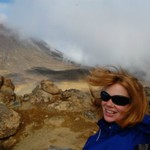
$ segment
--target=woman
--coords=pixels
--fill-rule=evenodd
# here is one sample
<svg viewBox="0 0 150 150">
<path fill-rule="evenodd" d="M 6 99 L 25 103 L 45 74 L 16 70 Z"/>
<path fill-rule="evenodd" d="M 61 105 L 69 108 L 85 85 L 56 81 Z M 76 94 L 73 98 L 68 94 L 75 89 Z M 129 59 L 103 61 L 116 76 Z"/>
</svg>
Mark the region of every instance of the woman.
<svg viewBox="0 0 150 150">
<path fill-rule="evenodd" d="M 142 85 L 138 79 L 131 75 L 127 72 L 121 68 L 117 69 L 98 68 L 93 70 L 90 75 L 88 79 L 90 86 L 96 86 L 101 87 L 100 94 L 100 98 L 95 98 L 92 103 L 98 108 L 100 115 L 100 119 L 98 122 L 99 130 L 96 134 L 91 136 L 87 141 L 83 149 L 84 150 L 131 150 L 138 149 L 138 144 L 150 144 L 150 117 L 147 113 L 148 109 L 148 102 Z M 144 146 L 147 147 L 149 146 Z"/>
</svg>

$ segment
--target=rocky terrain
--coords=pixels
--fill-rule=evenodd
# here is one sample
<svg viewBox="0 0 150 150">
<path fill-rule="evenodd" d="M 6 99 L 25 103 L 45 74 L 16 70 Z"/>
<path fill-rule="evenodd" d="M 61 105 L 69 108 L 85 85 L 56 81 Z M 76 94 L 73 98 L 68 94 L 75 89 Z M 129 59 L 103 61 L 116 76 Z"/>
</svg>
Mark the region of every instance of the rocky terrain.
<svg viewBox="0 0 150 150">
<path fill-rule="evenodd" d="M 0 97 L 0 121 L 0 131 L 1 149 L 11 150 L 9 149 L 18 150 L 56 150 L 62 149 L 67 150 L 81 150 L 83 145 L 88 137 L 95 132 L 96 132 L 97 128 L 96 124 L 97 118 L 96 113 L 92 107 L 90 101 L 90 96 L 87 91 L 83 91 L 76 89 L 69 89 L 64 91 L 57 86 L 50 80 L 43 80 L 33 89 L 31 93 L 26 94 L 22 95 L 18 95 L 14 92 L 15 86 L 10 79 L 7 79 L 1 76 Z"/>
</svg>

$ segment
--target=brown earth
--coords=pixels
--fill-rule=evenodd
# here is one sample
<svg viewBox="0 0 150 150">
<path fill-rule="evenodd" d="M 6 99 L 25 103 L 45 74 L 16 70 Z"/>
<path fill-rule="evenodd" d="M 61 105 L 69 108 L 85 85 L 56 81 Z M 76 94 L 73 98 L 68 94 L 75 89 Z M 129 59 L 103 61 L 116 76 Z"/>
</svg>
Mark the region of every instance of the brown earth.
<svg viewBox="0 0 150 150">
<path fill-rule="evenodd" d="M 22 123 L 18 132 L 13 136 L 8 139 L 4 143 L 5 149 L 8 150 L 47 150 L 50 145 L 59 146 L 57 147 L 64 148 L 71 148 L 75 150 L 81 150 L 88 137 L 92 134 L 96 132 L 97 128 L 96 121 L 95 119 L 86 119 L 80 114 L 82 113 L 69 113 L 66 111 L 57 112 L 51 111 L 50 112 L 45 109 L 42 109 L 38 106 L 33 105 L 29 103 L 22 103 L 22 106 L 18 107 L 20 108 L 15 110 L 20 113 L 22 117 Z M 85 80 L 79 80 L 75 81 L 66 81 L 58 82 L 56 83 L 59 88 L 63 90 L 72 89 L 78 89 L 85 92 L 88 92 L 88 86 Z M 37 83 L 33 82 L 30 83 L 17 85 L 15 89 L 15 92 L 20 95 L 26 94 L 31 92 L 36 86 Z M 42 107 L 46 109 L 46 106 Z"/>
</svg>

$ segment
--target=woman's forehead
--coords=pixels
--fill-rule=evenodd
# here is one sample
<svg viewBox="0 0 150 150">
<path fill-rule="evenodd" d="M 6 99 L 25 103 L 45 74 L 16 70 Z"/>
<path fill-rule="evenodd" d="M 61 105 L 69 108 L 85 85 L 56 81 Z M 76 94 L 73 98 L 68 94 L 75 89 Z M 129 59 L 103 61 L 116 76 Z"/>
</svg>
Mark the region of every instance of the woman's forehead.
<svg viewBox="0 0 150 150">
<path fill-rule="evenodd" d="M 124 88 L 121 84 L 115 83 L 117 84 L 113 84 L 109 86 L 105 87 L 105 89 L 109 94 L 114 95 L 120 95 L 129 96 L 128 92 L 125 87 Z"/>
</svg>

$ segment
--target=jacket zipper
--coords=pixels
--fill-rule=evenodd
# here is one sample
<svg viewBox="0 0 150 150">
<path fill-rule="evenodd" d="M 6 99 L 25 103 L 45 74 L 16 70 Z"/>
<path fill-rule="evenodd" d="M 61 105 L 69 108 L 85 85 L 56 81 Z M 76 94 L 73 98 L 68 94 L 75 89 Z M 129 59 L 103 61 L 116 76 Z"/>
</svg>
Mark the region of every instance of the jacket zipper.
<svg viewBox="0 0 150 150">
<path fill-rule="evenodd" d="M 101 128 L 98 133 L 98 135 L 96 139 L 96 141 L 98 141 L 101 135 Z"/>
</svg>

